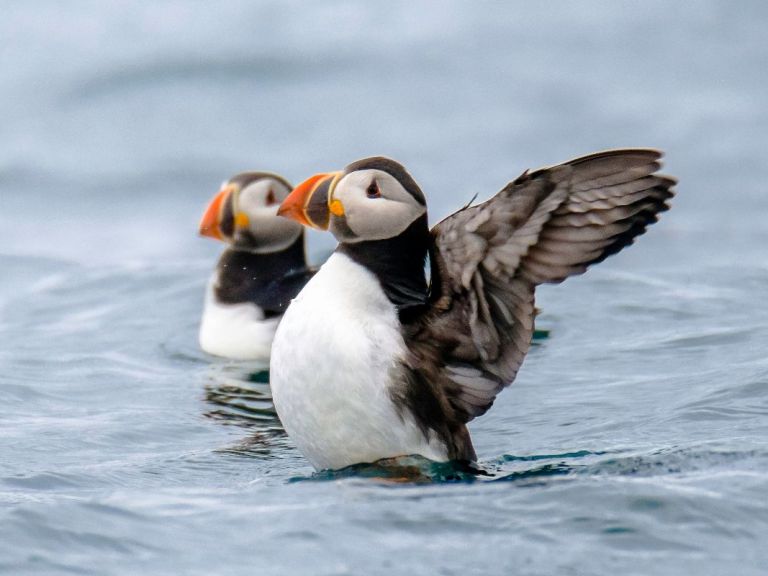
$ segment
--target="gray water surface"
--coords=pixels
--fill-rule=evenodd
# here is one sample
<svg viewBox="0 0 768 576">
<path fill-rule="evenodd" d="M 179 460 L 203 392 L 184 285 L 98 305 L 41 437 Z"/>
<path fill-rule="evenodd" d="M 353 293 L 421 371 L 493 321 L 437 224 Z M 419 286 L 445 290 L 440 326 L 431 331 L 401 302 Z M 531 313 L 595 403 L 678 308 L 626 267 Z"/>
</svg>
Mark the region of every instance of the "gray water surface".
<svg viewBox="0 0 768 576">
<path fill-rule="evenodd" d="M 0 23 L 0 476 L 0 574 L 458 574 L 765 574 L 768 570 L 768 164 L 766 158 L 768 127 L 768 8 L 761 2 L 352 3 L 245 2 L 5 2 Z M 681 179 L 673 209 L 634 246 L 578 278 L 539 291 L 540 324 L 550 335 L 533 348 L 515 383 L 471 429 L 485 476 L 403 485 L 356 474 L 315 476 L 271 413 L 267 387 L 255 368 L 212 359 L 198 349 L 196 339 L 203 289 L 221 246 L 196 236 L 197 219 L 222 180 L 243 169 L 272 169 L 295 181 L 368 155 L 385 154 L 402 161 L 424 188 L 434 223 L 473 197 L 486 198 L 524 170 L 614 146 L 655 146 L 667 151 L 666 172 Z M 310 253 L 318 256 L 333 246 L 330 237 L 312 234 Z"/>
</svg>

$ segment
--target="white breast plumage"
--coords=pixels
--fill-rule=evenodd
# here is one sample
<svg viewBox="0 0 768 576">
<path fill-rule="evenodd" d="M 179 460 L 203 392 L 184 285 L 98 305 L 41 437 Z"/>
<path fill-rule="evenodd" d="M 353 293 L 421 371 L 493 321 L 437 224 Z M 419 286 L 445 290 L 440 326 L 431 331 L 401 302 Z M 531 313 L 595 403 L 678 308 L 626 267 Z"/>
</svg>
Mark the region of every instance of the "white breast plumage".
<svg viewBox="0 0 768 576">
<path fill-rule="evenodd" d="M 408 454 L 419 454 L 439 461 L 446 458 L 446 448 L 434 438 L 427 439 L 408 414 L 398 412 L 390 397 L 393 372 L 404 353 L 404 344 L 395 307 L 390 303 L 373 274 L 344 255 L 335 253 L 290 305 L 277 331 L 273 344 L 270 377 L 274 403 L 285 429 L 314 466 L 319 469 L 344 467 L 352 464 Z"/>
<path fill-rule="evenodd" d="M 199 334 L 201 348 L 211 354 L 224 357 L 245 360 L 269 361 L 272 341 L 280 319 L 276 317 L 265 319 L 263 311 L 254 303 L 246 302 L 235 304 L 225 304 L 218 301 L 215 296 L 214 289 L 217 280 L 218 272 L 214 272 L 206 291 L 205 304 Z"/>
</svg>

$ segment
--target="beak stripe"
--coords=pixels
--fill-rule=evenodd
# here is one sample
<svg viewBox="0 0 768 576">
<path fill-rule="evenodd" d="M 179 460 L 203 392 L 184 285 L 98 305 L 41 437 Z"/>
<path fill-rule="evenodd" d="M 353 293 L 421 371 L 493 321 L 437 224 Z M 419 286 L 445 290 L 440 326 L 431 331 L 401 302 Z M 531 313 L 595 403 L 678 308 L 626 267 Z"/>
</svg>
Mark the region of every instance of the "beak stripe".
<svg viewBox="0 0 768 576">
<path fill-rule="evenodd" d="M 338 173 L 320 173 L 309 178 L 297 186 L 283 202 L 278 210 L 278 214 L 295 220 L 304 225 L 327 230 L 330 218 L 328 199 L 329 194 L 338 177 Z"/>
<path fill-rule="evenodd" d="M 220 230 L 223 236 L 231 238 L 234 236 L 235 230 L 235 219 L 234 208 L 232 198 L 232 193 L 228 193 L 222 202 L 219 224 Z"/>
</svg>

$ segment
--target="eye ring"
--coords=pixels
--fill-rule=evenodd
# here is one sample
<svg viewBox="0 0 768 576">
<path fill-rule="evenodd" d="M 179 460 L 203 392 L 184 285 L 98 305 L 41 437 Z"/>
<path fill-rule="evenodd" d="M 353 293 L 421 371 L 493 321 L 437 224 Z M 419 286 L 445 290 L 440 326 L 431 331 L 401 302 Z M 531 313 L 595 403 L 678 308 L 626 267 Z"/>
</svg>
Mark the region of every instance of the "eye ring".
<svg viewBox="0 0 768 576">
<path fill-rule="evenodd" d="M 373 180 L 368 187 L 366 191 L 367 197 L 372 199 L 382 197 L 376 180 Z"/>
</svg>

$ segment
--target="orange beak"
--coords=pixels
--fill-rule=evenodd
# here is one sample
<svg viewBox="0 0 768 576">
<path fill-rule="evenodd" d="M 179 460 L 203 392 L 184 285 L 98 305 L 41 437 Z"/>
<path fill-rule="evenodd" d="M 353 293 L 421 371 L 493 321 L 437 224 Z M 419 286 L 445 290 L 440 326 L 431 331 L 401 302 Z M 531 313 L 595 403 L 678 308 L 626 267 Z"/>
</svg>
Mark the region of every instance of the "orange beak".
<svg viewBox="0 0 768 576">
<path fill-rule="evenodd" d="M 231 193 L 231 189 L 227 187 L 221 189 L 211 201 L 205 211 L 199 226 L 199 231 L 200 235 L 209 237 L 220 240 L 225 240 L 221 230 L 220 225 L 222 212 L 222 208 Z"/>
<path fill-rule="evenodd" d="M 315 174 L 297 186 L 282 203 L 277 213 L 282 216 L 293 219 L 306 226 L 324 230 L 328 229 L 330 217 L 330 211 L 328 201 L 333 187 L 340 176 L 340 172 Z"/>
</svg>

